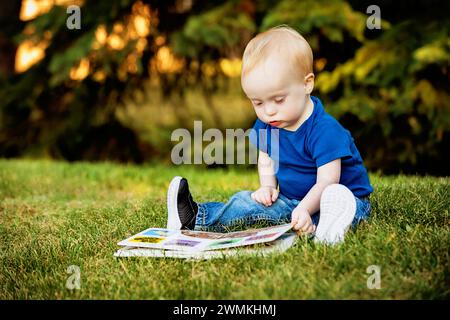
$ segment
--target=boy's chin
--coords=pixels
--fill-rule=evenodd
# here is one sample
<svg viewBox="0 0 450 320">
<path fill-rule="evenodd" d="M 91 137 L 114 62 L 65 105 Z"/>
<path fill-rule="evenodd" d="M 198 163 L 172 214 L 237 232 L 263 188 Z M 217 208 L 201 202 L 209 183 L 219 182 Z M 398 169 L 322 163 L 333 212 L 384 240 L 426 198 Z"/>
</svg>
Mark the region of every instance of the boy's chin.
<svg viewBox="0 0 450 320">
<path fill-rule="evenodd" d="M 298 127 L 297 128 L 297 123 L 290 123 L 284 122 L 279 126 L 277 126 L 277 128 L 281 128 L 289 131 L 295 131 Z"/>
</svg>

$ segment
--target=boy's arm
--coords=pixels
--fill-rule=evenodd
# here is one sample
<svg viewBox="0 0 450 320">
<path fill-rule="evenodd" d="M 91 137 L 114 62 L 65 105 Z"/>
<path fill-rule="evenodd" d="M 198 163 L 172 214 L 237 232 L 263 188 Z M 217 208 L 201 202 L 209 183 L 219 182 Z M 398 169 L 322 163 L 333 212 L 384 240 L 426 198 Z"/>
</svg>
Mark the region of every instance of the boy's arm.
<svg viewBox="0 0 450 320">
<path fill-rule="evenodd" d="M 272 160 L 266 152 L 259 151 L 258 164 L 258 169 L 260 184 L 260 188 L 251 194 L 251 198 L 255 201 L 262 204 L 266 206 L 270 206 L 276 201 L 278 197 L 277 180 L 275 174 Z"/>
<path fill-rule="evenodd" d="M 316 183 L 310 190 L 297 206 L 295 210 L 306 211 L 310 215 L 312 215 L 320 210 L 320 199 L 323 191 L 329 184 L 339 183 L 341 171 L 341 159 L 337 159 L 318 168 L 317 172 L 317 176 Z"/>
<path fill-rule="evenodd" d="M 258 164 L 258 170 L 260 182 L 260 185 L 265 187 L 269 186 L 275 188 L 276 190 L 277 186 L 277 180 L 274 172 L 273 163 L 272 159 L 270 158 L 268 154 L 262 151 L 259 151 Z"/>
</svg>

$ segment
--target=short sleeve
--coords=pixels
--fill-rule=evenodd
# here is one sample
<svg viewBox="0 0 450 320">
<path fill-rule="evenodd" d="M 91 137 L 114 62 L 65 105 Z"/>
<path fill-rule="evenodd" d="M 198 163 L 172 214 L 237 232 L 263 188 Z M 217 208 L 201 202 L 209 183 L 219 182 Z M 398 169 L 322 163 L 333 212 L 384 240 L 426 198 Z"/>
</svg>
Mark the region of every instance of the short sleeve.
<svg viewBox="0 0 450 320">
<path fill-rule="evenodd" d="M 268 125 L 257 118 L 256 120 L 253 127 L 250 131 L 249 136 L 249 141 L 258 149 L 266 153 L 268 152 L 268 144 L 267 146 L 269 132 Z"/>
<path fill-rule="evenodd" d="M 348 131 L 341 126 L 335 119 L 331 119 L 318 124 L 317 124 L 311 132 L 308 149 L 310 150 L 312 158 L 315 161 L 317 168 L 332 161 L 340 158 L 351 157 L 352 155 L 351 148 L 351 136 Z"/>
</svg>

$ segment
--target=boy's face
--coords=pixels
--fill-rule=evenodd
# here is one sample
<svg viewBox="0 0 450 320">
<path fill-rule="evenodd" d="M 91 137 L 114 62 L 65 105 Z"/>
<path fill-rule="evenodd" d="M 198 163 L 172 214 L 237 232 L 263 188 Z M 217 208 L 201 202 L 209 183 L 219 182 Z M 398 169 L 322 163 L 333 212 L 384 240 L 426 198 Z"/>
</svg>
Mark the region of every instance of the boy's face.
<svg viewBox="0 0 450 320">
<path fill-rule="evenodd" d="M 258 118 L 262 121 L 276 127 L 294 131 L 298 128 L 305 119 L 307 112 L 311 110 L 312 104 L 309 98 L 311 92 L 314 84 L 314 74 L 309 74 L 303 79 L 299 79 L 298 72 L 289 69 L 289 65 L 280 57 L 272 56 L 254 67 L 252 70 L 241 79 L 242 87 L 247 96 L 251 100 Z"/>
</svg>

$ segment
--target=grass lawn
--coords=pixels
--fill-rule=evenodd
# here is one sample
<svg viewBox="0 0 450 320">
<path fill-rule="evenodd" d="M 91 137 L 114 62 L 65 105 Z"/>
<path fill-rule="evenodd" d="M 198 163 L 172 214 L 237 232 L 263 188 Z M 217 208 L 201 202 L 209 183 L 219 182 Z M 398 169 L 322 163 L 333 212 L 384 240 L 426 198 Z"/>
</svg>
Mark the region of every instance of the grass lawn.
<svg viewBox="0 0 450 320">
<path fill-rule="evenodd" d="M 437 299 L 450 298 L 449 267 L 450 231 L 449 217 L 450 199 L 450 178 L 403 176 L 387 177 L 371 175 L 371 181 L 376 191 L 372 198 L 372 216 L 369 223 L 361 224 L 357 230 L 348 234 L 343 245 L 332 247 L 315 244 L 304 237 L 285 253 L 265 258 L 259 257 L 232 258 L 206 261 L 185 261 L 173 259 L 133 258 L 114 258 L 113 254 L 117 248 L 117 242 L 148 227 L 164 227 L 166 222 L 166 190 L 173 175 L 182 175 L 188 178 L 196 201 L 224 201 L 239 190 L 258 188 L 256 171 L 203 170 L 191 167 L 145 166 L 124 166 L 106 163 L 99 164 L 20 160 L 0 160 L 0 299 L 312 299 Z M 81 290 L 66 289 L 69 265 L 78 265 L 81 271 Z M 370 275 L 366 270 L 371 264 L 381 267 L 381 289 L 368 289 L 367 280 Z"/>
</svg>

